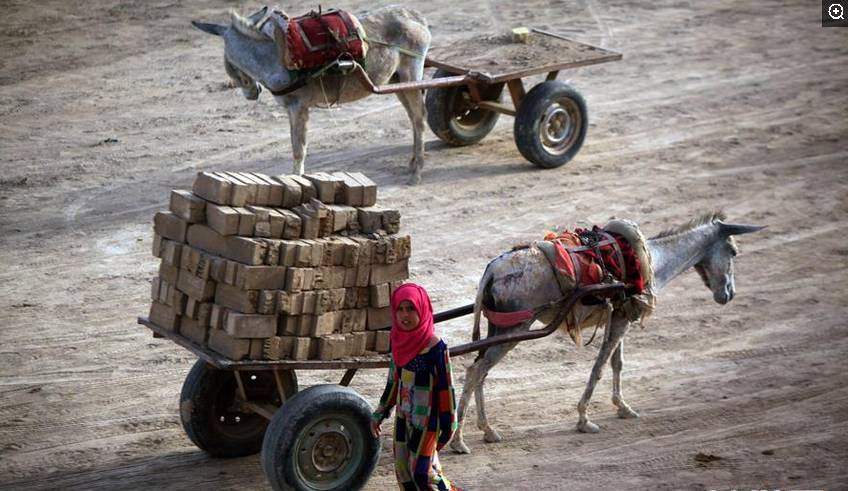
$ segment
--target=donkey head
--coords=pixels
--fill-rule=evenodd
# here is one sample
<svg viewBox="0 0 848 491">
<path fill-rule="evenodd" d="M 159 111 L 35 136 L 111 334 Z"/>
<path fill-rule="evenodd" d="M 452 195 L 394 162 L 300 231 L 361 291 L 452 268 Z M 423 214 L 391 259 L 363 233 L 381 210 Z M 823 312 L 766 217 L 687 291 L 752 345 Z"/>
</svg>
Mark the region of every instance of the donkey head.
<svg viewBox="0 0 848 491">
<path fill-rule="evenodd" d="M 762 230 L 764 226 L 726 224 L 719 221 L 717 225 L 717 238 L 706 251 L 702 259 L 694 267 L 707 287 L 711 290 L 715 301 L 720 304 L 725 304 L 732 300 L 735 294 L 734 265 L 734 258 L 738 253 L 738 248 L 733 237 L 735 235 L 750 233 Z"/>
<path fill-rule="evenodd" d="M 263 85 L 273 91 L 282 90 L 293 82 L 289 72 L 282 64 L 285 34 L 280 24 L 272 19 L 268 22 L 261 22 L 267 18 L 268 6 L 245 18 L 231 10 L 231 23 L 227 25 L 214 24 L 191 21 L 194 26 L 202 31 L 224 38 L 224 47 L 225 69 L 234 85 L 241 89 L 244 96 L 249 100 L 256 100 L 261 92 Z M 285 14 L 274 13 L 283 17 Z"/>
</svg>

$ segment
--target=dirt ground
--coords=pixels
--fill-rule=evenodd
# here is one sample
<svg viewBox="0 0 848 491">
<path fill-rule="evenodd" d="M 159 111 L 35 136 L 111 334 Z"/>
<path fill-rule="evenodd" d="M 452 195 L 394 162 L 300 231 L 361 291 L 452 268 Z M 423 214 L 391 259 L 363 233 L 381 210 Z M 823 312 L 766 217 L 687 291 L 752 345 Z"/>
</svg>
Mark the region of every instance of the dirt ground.
<svg viewBox="0 0 848 491">
<path fill-rule="evenodd" d="M 586 143 L 574 162 L 545 172 L 525 162 L 512 144 L 512 119 L 503 118 L 489 137 L 472 147 L 448 148 L 427 132 L 427 162 L 421 186 L 405 186 L 412 139 L 405 113 L 395 97 L 383 96 L 311 115 L 309 170 L 358 170 L 379 183 L 381 203 L 402 210 L 404 230 L 413 236 L 412 278 L 431 290 L 437 311 L 471 302 L 486 262 L 515 243 L 540 237 L 547 229 L 603 223 L 612 216 L 635 219 L 649 235 L 713 209 L 724 209 L 734 222 L 769 225 L 765 231 L 740 238 L 741 253 L 736 264 L 737 298 L 725 307 L 715 303 L 694 272 L 682 276 L 661 293 L 656 316 L 627 338 L 623 393 L 642 418 L 618 420 L 609 401 L 609 376 L 600 383 L 589 410 L 602 433 L 576 433 L 576 407 L 598 345 L 580 349 L 558 335 L 520 345 L 491 373 L 486 386 L 490 419 L 505 438 L 501 444 L 485 444 L 470 411 L 465 433 L 472 455 L 442 454 L 447 475 L 471 489 L 848 489 L 848 245 L 848 29 L 820 27 L 819 4 L 807 1 L 594 1 L 458 2 L 435 0 L 417 5 L 432 24 L 434 45 L 442 46 L 470 33 L 497 33 L 519 25 L 538 27 L 624 53 L 623 61 L 563 73 L 586 97 L 592 122 Z M 246 12 L 256 4 L 218 0 L 207 2 L 94 0 L 79 2 L 5 0 L 0 21 L 0 163 L 0 489 L 267 489 L 258 456 L 227 460 L 210 459 L 191 444 L 179 425 L 178 394 L 194 356 L 135 324 L 147 312 L 150 281 L 158 264 L 151 254 L 152 214 L 166 208 L 170 189 L 189 187 L 196 171 L 225 169 L 283 173 L 292 169 L 286 115 L 266 93 L 254 104 L 227 86 L 220 42 L 189 27 L 189 19 L 224 21 L 228 6 Z M 375 404 L 385 379 L 383 369 L 360 372 L 351 385 Z M 394 488 L 390 451 L 385 451 L 367 490 Z M 467 317 L 438 326 L 450 344 L 470 340 L 470 321 Z M 340 372 L 300 372 L 301 386 L 340 380 Z M 455 377 L 461 387 L 469 357 L 455 359 Z M 359 12 L 373 3 L 359 0 L 334 5 Z M 306 12 L 314 3 L 285 4 L 289 12 Z"/>
</svg>

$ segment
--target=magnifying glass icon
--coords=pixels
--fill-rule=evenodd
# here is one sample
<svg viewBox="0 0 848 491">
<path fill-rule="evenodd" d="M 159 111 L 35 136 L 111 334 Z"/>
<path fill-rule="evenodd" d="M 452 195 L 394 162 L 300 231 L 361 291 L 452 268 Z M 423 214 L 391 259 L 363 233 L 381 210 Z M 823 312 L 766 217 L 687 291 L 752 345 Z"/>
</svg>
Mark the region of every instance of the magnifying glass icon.
<svg viewBox="0 0 848 491">
<path fill-rule="evenodd" d="M 832 3 L 828 8 L 828 15 L 834 20 L 844 20 L 844 10 L 842 4 L 836 3 Z"/>
</svg>

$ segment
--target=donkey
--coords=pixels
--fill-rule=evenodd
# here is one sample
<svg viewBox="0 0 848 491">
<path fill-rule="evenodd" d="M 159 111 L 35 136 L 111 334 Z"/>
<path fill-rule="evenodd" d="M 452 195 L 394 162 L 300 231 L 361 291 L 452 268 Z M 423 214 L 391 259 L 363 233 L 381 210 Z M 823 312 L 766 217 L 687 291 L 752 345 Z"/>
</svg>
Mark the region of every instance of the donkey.
<svg viewBox="0 0 848 491">
<path fill-rule="evenodd" d="M 709 213 L 682 226 L 668 230 L 644 242 L 649 258 L 645 267 L 653 274 L 651 295 L 686 270 L 694 267 L 718 304 L 727 304 L 735 295 L 733 259 L 739 251 L 732 236 L 762 230 L 761 226 L 726 224 L 724 213 Z M 505 253 L 490 263 L 480 283 L 475 308 L 475 339 L 479 330 L 479 314 L 482 304 L 495 311 L 514 312 L 543 305 L 559 299 L 562 295 L 550 263 L 537 248 L 531 247 Z M 599 427 L 587 418 L 587 407 L 596 384 L 600 379 L 604 365 L 610 360 L 612 368 L 612 402 L 618 408 L 617 415 L 621 418 L 635 418 L 639 415 L 622 398 L 620 377 L 623 363 L 623 340 L 634 316 L 616 307 L 611 314 L 611 318 L 584 392 L 578 404 L 578 432 L 598 433 Z M 484 432 L 484 441 L 497 443 L 501 438 L 497 431 L 489 425 L 486 417 L 483 387 L 487 374 L 517 343 L 508 343 L 487 348 L 467 370 L 465 383 L 458 407 L 459 428 L 452 439 L 451 448 L 458 453 L 471 453 L 463 439 L 462 425 L 471 395 L 475 395 L 478 427 Z M 529 330 L 532 320 L 517 325 L 497 328 L 489 322 L 488 336 Z M 547 312 L 540 316 L 541 321 L 552 322 L 555 312 Z"/>
<path fill-rule="evenodd" d="M 231 25 L 219 25 L 192 21 L 192 25 L 205 32 L 224 38 L 224 63 L 226 71 L 234 83 L 248 100 L 257 100 L 263 85 L 273 93 L 283 91 L 295 83 L 295 75 L 282 63 L 285 46 L 286 17 L 279 13 L 269 18 L 266 7 L 248 17 L 243 17 L 231 11 Z M 364 63 L 365 71 L 375 85 L 381 85 L 391 81 L 405 82 L 422 80 L 425 58 L 431 39 L 427 22 L 421 14 L 411 9 L 397 6 L 388 6 L 357 16 L 365 32 L 368 47 Z M 310 107 L 319 107 L 358 100 L 372 94 L 356 78 L 354 74 L 325 74 L 319 77 L 309 79 L 304 86 L 283 95 L 275 95 L 275 100 L 286 108 L 289 118 L 293 157 L 293 173 L 303 174 L 307 148 L 307 124 Z M 396 92 L 408 115 L 413 129 L 413 156 L 408 165 L 411 171 L 410 184 L 420 183 L 424 157 L 423 132 L 426 113 L 422 91 Z"/>
</svg>

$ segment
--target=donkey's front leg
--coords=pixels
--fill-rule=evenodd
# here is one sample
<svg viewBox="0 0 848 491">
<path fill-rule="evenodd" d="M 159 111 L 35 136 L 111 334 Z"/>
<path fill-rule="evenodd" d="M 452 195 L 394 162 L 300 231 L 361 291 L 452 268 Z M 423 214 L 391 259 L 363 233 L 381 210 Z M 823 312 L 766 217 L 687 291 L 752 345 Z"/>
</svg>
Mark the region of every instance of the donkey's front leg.
<svg viewBox="0 0 848 491">
<path fill-rule="evenodd" d="M 622 399 L 621 390 L 621 372 L 623 365 L 623 352 L 624 340 L 622 339 L 612 355 L 611 362 L 613 374 L 612 383 L 613 387 L 612 402 L 618 408 L 617 417 L 626 419 L 631 418 L 638 418 L 639 414 L 635 411 Z"/>
<path fill-rule="evenodd" d="M 583 395 L 578 404 L 578 413 L 579 417 L 577 425 L 578 431 L 586 433 L 596 433 L 601 430 L 597 425 L 588 420 L 587 413 L 588 404 L 590 400 L 596 384 L 601 378 L 603 368 L 609 359 L 612 353 L 617 347 L 627 329 L 628 321 L 624 318 L 616 316 L 609 327 L 595 362 L 588 382 Z"/>
<path fill-rule="evenodd" d="M 291 143 L 294 161 L 293 162 L 293 173 L 297 175 L 302 175 L 305 171 L 304 166 L 307 150 L 307 124 L 309 116 L 308 104 L 303 100 L 297 97 L 291 96 L 285 96 L 283 99 L 289 116 Z"/>
</svg>

